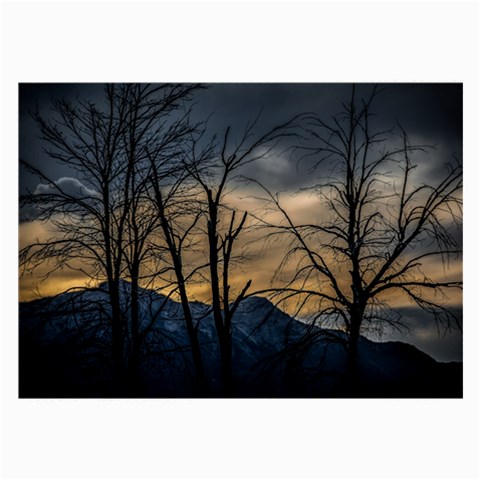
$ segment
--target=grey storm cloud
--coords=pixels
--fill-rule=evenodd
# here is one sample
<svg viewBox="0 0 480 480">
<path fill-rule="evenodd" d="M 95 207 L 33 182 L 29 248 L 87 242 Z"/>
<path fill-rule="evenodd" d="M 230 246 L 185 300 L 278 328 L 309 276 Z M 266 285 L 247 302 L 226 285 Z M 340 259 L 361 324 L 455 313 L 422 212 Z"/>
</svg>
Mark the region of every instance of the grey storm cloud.
<svg viewBox="0 0 480 480">
<path fill-rule="evenodd" d="M 342 103 L 349 100 L 352 84 L 303 83 L 299 84 L 252 84 L 232 83 L 228 84 L 208 84 L 205 89 L 198 90 L 193 99 L 193 119 L 198 122 L 208 118 L 208 133 L 222 137 L 227 127 L 230 127 L 232 142 L 241 137 L 247 124 L 259 116 L 254 133 L 258 135 L 300 113 L 311 112 L 326 121 L 342 110 Z M 390 129 L 400 123 L 413 141 L 437 147 L 426 153 L 418 153 L 414 159 L 422 166 L 418 170 L 418 182 L 433 182 L 443 176 L 446 166 L 455 154 L 461 161 L 462 155 L 462 84 L 379 84 L 382 90 L 373 104 L 372 128 L 383 130 Z M 103 84 L 21 84 L 20 89 L 20 156 L 39 167 L 51 178 L 69 177 L 75 174 L 49 160 L 46 153 L 39 155 L 45 145 L 40 142 L 38 128 L 29 113 L 37 106 L 48 119 L 52 98 L 64 98 L 73 102 L 78 98 L 98 102 L 102 102 Z M 297 189 L 312 180 L 311 166 L 315 161 L 315 156 L 298 163 L 298 155 L 282 155 L 281 159 L 263 164 L 250 164 L 243 173 L 248 177 L 259 173 L 269 186 L 281 189 Z M 34 188 L 37 182 L 26 172 L 20 171 L 20 191 Z M 359 102 L 370 94 L 374 84 L 358 84 L 356 88 L 356 96 Z M 327 175 L 329 166 L 325 166 L 315 173 L 319 176 Z"/>
<path fill-rule="evenodd" d="M 446 166 L 453 161 L 454 154 L 461 161 L 462 153 L 462 84 L 381 84 L 379 93 L 371 108 L 375 115 L 371 120 L 371 129 L 393 131 L 386 135 L 390 148 L 401 140 L 399 125 L 406 130 L 412 144 L 420 144 L 429 146 L 424 151 L 416 153 L 413 159 L 419 165 L 416 176 L 417 183 L 434 183 L 444 175 Z M 197 94 L 195 114 L 199 120 L 210 115 L 209 126 L 211 131 L 220 134 L 229 126 L 233 135 L 241 136 L 246 124 L 259 116 L 256 130 L 259 135 L 276 125 L 283 123 L 299 113 L 312 113 L 327 122 L 342 110 L 342 103 L 349 100 L 352 88 L 351 84 L 215 84 Z M 284 189 L 297 189 L 310 183 L 317 177 L 323 177 L 331 172 L 332 165 L 324 164 L 312 174 L 312 167 L 319 159 L 314 155 L 302 158 L 299 150 L 297 154 L 283 155 L 277 160 L 278 168 L 268 168 L 276 163 L 272 158 L 269 162 L 269 167 L 261 163 L 250 163 L 243 173 L 247 176 L 260 176 L 268 186 Z M 370 84 L 356 85 L 356 96 L 358 104 L 370 95 L 374 85 Z M 286 168 L 285 158 L 291 163 L 290 168 Z M 310 142 L 308 146 L 315 146 L 315 142 Z"/>
<path fill-rule="evenodd" d="M 415 184 L 438 184 L 455 155 L 461 162 L 462 156 L 462 84 L 412 84 L 379 84 L 381 91 L 372 105 L 374 116 L 371 121 L 371 127 L 381 131 L 394 128 L 393 134 L 387 137 L 391 146 L 399 143 L 399 124 L 405 129 L 412 143 L 430 146 L 426 150 L 415 153 L 412 159 L 417 165 L 412 177 Z M 247 124 L 258 117 L 253 134 L 258 137 L 274 126 L 283 123 L 301 113 L 311 112 L 327 122 L 342 110 L 342 103 L 350 99 L 352 84 L 326 84 L 320 83 L 282 84 L 278 83 L 256 84 L 231 83 L 227 84 L 210 84 L 195 93 L 192 113 L 194 121 L 203 121 L 208 118 L 207 133 L 222 138 L 226 130 L 230 126 L 230 138 L 233 144 L 241 138 Z M 37 107 L 48 121 L 52 116 L 51 103 L 52 98 L 63 98 L 74 103 L 79 99 L 102 103 L 104 84 L 20 84 L 19 156 L 31 163 L 72 195 L 96 195 L 75 178 L 76 173 L 66 165 L 60 165 L 50 160 L 39 137 L 39 130 L 30 114 Z M 265 158 L 246 165 L 238 174 L 258 180 L 273 191 L 295 192 L 302 188 L 309 187 L 331 175 L 334 164 L 324 164 L 312 172 L 312 166 L 319 160 L 315 155 L 302 158 L 300 151 L 285 151 L 279 146 Z M 53 187 L 43 183 L 38 186 L 38 178 L 20 168 L 20 193 L 30 191 L 45 192 Z M 357 84 L 356 97 L 359 103 L 371 93 L 374 84 Z M 252 193 L 252 189 L 244 184 L 240 187 L 245 195 Z"/>
</svg>

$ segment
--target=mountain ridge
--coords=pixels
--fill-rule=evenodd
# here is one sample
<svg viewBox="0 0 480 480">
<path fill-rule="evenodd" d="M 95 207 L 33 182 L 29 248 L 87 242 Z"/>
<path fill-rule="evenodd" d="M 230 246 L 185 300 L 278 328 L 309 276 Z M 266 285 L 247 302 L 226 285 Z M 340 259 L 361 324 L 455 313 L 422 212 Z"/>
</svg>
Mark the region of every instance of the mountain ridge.
<svg viewBox="0 0 480 480">
<path fill-rule="evenodd" d="M 362 337 L 359 346 L 359 366 L 361 386 L 357 395 L 345 385 L 345 353 L 341 344 L 343 332 L 313 327 L 308 338 L 306 325 L 288 315 L 264 297 L 251 296 L 245 299 L 238 308 L 233 324 L 233 359 L 238 397 L 341 397 L 360 396 L 364 397 L 461 396 L 461 362 L 441 363 L 407 342 L 378 342 Z M 109 332 L 108 317 L 103 299 L 96 292 L 105 292 L 104 285 L 20 304 L 21 374 L 20 391 L 26 396 L 50 396 L 59 390 L 65 396 L 109 396 L 109 388 L 99 387 L 108 376 L 109 354 Z M 155 291 L 141 288 L 141 327 L 145 329 L 155 315 L 153 326 L 146 335 L 145 352 L 150 357 L 144 361 L 142 374 L 146 397 L 186 397 L 195 396 L 191 383 L 192 364 L 189 358 L 189 343 L 179 303 Z M 219 354 L 214 325 L 209 305 L 199 302 L 192 302 L 193 309 L 206 370 L 212 390 L 211 396 L 222 396 L 219 375 Z M 48 388 L 31 378 L 40 373 L 33 365 L 46 359 L 47 366 L 56 372 L 48 382 Z M 66 371 L 58 372 L 54 364 L 61 361 L 67 347 L 71 349 L 67 356 Z M 83 371 L 88 363 L 90 374 L 96 367 L 101 374 L 91 382 Z M 128 282 L 122 281 L 124 307 L 128 302 Z M 90 357 L 83 367 L 77 359 Z"/>
</svg>

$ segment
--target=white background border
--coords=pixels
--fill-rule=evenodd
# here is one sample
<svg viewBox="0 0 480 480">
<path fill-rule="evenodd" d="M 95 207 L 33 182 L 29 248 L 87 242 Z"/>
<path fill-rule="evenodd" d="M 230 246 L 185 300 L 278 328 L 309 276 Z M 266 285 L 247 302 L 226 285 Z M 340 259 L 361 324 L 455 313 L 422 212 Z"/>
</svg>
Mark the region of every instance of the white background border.
<svg viewBox="0 0 480 480">
<path fill-rule="evenodd" d="M 1 36 L 2 78 L 0 177 L 1 203 L 1 376 L 1 478 L 445 478 L 479 478 L 479 366 L 478 289 L 479 141 L 479 10 L 477 2 L 402 1 L 266 2 L 158 2 L 25 2 L 2 2 Z M 95 400 L 18 400 L 17 395 L 17 234 L 18 82 L 167 81 L 382 82 L 464 82 L 465 241 L 464 399 L 460 400 Z"/>
</svg>

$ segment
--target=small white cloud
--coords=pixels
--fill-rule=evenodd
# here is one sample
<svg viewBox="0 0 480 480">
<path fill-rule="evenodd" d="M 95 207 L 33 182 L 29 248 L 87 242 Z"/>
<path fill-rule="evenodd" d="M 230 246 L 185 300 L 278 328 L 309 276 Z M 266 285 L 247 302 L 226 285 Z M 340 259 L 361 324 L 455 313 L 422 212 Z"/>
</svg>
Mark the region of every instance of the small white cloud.
<svg viewBox="0 0 480 480">
<path fill-rule="evenodd" d="M 69 177 L 61 177 L 52 184 L 38 184 L 34 192 L 35 195 L 53 193 L 59 193 L 59 188 L 65 193 L 75 198 L 94 197 L 99 197 L 100 195 L 98 192 L 85 186 L 82 182 L 75 178 Z M 54 186 L 58 186 L 58 189 Z"/>
</svg>

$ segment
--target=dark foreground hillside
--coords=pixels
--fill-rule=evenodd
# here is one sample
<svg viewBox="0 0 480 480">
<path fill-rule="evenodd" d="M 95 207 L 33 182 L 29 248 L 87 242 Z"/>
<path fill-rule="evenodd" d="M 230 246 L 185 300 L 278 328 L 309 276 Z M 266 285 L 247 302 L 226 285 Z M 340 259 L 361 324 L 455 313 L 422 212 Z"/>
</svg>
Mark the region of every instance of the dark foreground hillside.
<svg viewBox="0 0 480 480">
<path fill-rule="evenodd" d="M 462 362 L 440 363 L 411 345 L 399 342 L 377 343 L 362 337 L 359 347 L 359 365 L 356 379 L 353 383 L 346 373 L 346 356 L 341 341 L 341 332 L 316 328 L 310 329 L 304 324 L 291 318 L 264 299 L 252 297 L 240 305 L 233 327 L 233 363 L 236 397 L 301 397 L 375 397 L 445 398 L 462 396 Z M 119 395 L 112 382 L 108 309 L 105 304 L 105 288 L 62 295 L 56 298 L 39 300 L 20 305 L 20 319 L 19 396 L 26 398 L 100 398 L 117 396 L 132 397 L 199 397 L 195 387 L 188 339 L 179 304 L 149 290 L 142 291 L 142 326 L 152 325 L 145 337 L 138 389 L 133 393 L 127 390 Z M 197 318 L 203 358 L 209 381 L 209 397 L 223 397 L 220 381 L 219 355 L 213 321 L 206 305 L 196 303 L 191 305 Z M 128 284 L 124 284 L 124 304 L 128 306 Z"/>
</svg>

